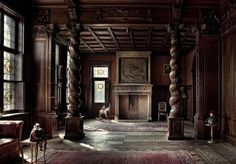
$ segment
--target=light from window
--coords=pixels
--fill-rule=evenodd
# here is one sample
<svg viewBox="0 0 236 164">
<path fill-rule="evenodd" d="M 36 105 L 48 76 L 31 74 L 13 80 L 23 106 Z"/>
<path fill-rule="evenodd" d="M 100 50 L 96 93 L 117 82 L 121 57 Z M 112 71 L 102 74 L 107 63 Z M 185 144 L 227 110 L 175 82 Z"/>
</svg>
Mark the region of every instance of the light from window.
<svg viewBox="0 0 236 164">
<path fill-rule="evenodd" d="M 16 28 L 16 23 L 14 19 L 6 15 L 4 15 L 4 46 L 8 47 L 9 48 L 15 49 L 15 45 L 16 35 L 15 36 Z"/>
<path fill-rule="evenodd" d="M 0 112 L 15 112 L 24 110 L 24 93 L 23 70 L 23 62 L 24 40 L 24 26 L 23 21 L 24 23 L 23 17 L 9 9 L 0 2 L 0 31 L 3 31 L 3 33 L 0 33 L 3 41 L 0 44 L 0 54 L 2 55 L 0 63 L 2 63 L 1 68 L 3 70 L 1 76 L 2 76 L 1 80 L 0 89 L 2 92 L 1 94 L 3 99 L 0 99 L 2 107 L 0 107 L 1 111 Z"/>
<path fill-rule="evenodd" d="M 93 77 L 96 78 L 108 78 L 108 67 L 107 66 L 105 67 L 93 67 Z"/>
<path fill-rule="evenodd" d="M 105 88 L 106 90 L 105 85 L 105 80 L 97 80 L 95 81 L 94 82 L 94 102 L 97 103 L 105 103 Z"/>
</svg>

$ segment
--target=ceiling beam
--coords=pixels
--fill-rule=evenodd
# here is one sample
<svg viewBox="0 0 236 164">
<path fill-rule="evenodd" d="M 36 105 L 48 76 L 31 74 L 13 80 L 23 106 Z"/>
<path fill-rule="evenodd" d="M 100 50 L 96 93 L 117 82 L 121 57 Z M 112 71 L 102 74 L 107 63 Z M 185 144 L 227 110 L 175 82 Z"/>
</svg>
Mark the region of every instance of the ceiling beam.
<svg viewBox="0 0 236 164">
<path fill-rule="evenodd" d="M 86 29 L 88 27 L 154 27 L 165 28 L 167 24 L 130 24 L 126 23 L 128 24 L 122 23 L 119 24 L 115 23 L 98 23 L 94 24 L 83 24 L 84 28 Z"/>
<path fill-rule="evenodd" d="M 107 49 L 99 39 L 97 36 L 90 27 L 87 27 L 87 28 L 97 41 L 103 48 L 107 53 L 108 50 Z"/>
<path fill-rule="evenodd" d="M 113 40 L 116 45 L 118 49 L 118 50 L 122 50 L 121 49 L 114 34 L 110 27 L 107 28 L 107 29 L 113 39 Z"/>
<path fill-rule="evenodd" d="M 133 32 L 131 27 L 129 27 L 129 30 L 128 30 L 130 38 L 132 48 L 135 50 L 134 40 L 133 36 Z"/>
<path fill-rule="evenodd" d="M 170 36 L 170 34 L 171 33 L 167 32 L 165 37 L 164 38 L 162 45 L 162 47 L 160 48 L 164 49 L 168 40 Z"/>
<path fill-rule="evenodd" d="M 90 51 L 94 52 L 94 51 L 85 41 L 80 38 L 80 40 Z"/>
<path fill-rule="evenodd" d="M 149 28 L 148 31 L 147 45 L 148 50 L 150 48 L 151 40 L 152 28 Z"/>
</svg>

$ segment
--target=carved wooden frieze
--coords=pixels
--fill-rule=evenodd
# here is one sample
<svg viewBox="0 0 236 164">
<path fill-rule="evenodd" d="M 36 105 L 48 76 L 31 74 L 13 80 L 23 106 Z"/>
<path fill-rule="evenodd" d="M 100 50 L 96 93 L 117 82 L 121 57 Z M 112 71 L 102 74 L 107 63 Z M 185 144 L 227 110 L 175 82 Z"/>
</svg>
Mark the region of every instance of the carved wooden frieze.
<svg viewBox="0 0 236 164">
<path fill-rule="evenodd" d="M 133 93 L 131 92 L 139 93 L 137 92 L 141 93 L 145 93 L 150 92 L 151 94 L 152 90 L 152 85 L 133 85 L 135 84 L 130 85 L 126 85 L 118 84 L 120 85 L 115 85 L 115 87 L 114 92 L 117 93 Z"/>
<path fill-rule="evenodd" d="M 33 37 L 47 37 L 51 34 L 52 34 L 54 26 L 53 24 L 50 24 L 46 25 L 33 25 L 32 29 L 32 33 Z"/>
<path fill-rule="evenodd" d="M 219 11 L 214 10 L 210 9 L 204 9 L 203 11 L 202 9 L 201 16 L 201 29 L 200 33 L 208 35 L 219 35 L 220 33 L 220 22 Z"/>
<path fill-rule="evenodd" d="M 32 20 L 33 24 L 46 24 L 50 23 L 50 9 L 35 9 L 33 13 Z"/>
<path fill-rule="evenodd" d="M 145 23 L 150 23 L 154 22 L 155 19 L 153 19 L 152 11 L 149 9 L 118 9 L 115 8 L 111 9 L 107 9 L 99 10 L 96 12 L 95 21 L 101 23 L 107 22 L 108 23 L 115 23 L 119 22 L 122 23 L 128 22 Z"/>
<path fill-rule="evenodd" d="M 221 27 L 222 33 L 227 33 L 228 30 L 229 32 L 230 28 L 231 30 L 233 26 L 236 25 L 236 2 L 230 2 L 232 3 L 228 3 L 230 4 L 226 6 L 223 13 L 225 14 L 222 15 L 222 19 L 223 21 Z"/>
</svg>

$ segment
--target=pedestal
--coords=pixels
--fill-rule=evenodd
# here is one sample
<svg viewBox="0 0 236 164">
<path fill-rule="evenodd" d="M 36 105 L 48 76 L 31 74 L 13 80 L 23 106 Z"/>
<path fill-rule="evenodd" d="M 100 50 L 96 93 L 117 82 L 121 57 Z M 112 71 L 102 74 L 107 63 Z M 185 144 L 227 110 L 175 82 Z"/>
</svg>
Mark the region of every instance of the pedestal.
<svg viewBox="0 0 236 164">
<path fill-rule="evenodd" d="M 214 128 L 216 125 L 217 124 L 212 125 L 206 124 L 204 125 L 210 127 L 210 139 L 207 143 L 211 144 L 214 143 L 215 143 L 214 138 Z"/>
<path fill-rule="evenodd" d="M 168 139 L 171 140 L 184 139 L 184 119 L 182 118 L 172 118 L 168 117 L 168 128 L 169 134 Z"/>
<path fill-rule="evenodd" d="M 66 117 L 65 120 L 65 134 L 64 139 L 78 140 L 83 138 L 85 135 L 83 131 L 83 116 L 81 117 Z"/>
</svg>

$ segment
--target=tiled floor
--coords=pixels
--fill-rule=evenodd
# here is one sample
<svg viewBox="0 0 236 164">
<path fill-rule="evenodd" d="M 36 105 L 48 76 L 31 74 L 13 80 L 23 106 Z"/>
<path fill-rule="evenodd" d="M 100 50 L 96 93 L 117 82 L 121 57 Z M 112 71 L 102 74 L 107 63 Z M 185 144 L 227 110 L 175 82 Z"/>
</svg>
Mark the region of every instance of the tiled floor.
<svg viewBox="0 0 236 164">
<path fill-rule="evenodd" d="M 209 163 L 220 164 L 229 163 L 236 164 L 236 147 L 222 141 L 218 140 L 213 144 L 208 144 L 206 140 L 193 140 L 193 129 L 191 123 L 187 122 L 185 124 L 185 132 L 186 140 L 167 140 L 167 132 L 119 132 L 97 131 L 87 131 L 85 128 L 85 137 L 79 141 L 72 141 L 63 139 L 64 135 L 64 130 L 60 131 L 59 137 L 49 140 L 48 139 L 47 152 L 49 152 L 52 150 L 67 150 L 90 151 L 150 151 L 173 150 L 187 150 L 192 156 L 197 163 Z M 26 162 L 30 160 L 30 155 L 29 146 L 24 148 Z M 83 124 L 90 123 L 94 120 L 87 120 Z M 39 156 L 42 156 L 42 152 L 39 152 Z"/>
</svg>

